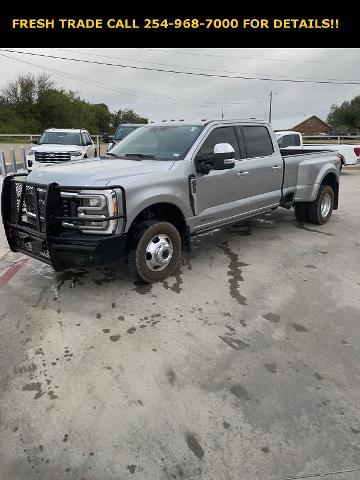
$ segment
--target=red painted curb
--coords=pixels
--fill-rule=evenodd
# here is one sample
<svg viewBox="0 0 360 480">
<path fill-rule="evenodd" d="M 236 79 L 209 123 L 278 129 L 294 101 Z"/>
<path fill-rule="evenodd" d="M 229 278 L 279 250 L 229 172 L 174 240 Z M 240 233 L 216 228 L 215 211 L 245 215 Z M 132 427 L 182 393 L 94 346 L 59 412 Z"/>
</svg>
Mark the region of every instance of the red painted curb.
<svg viewBox="0 0 360 480">
<path fill-rule="evenodd" d="M 4 287 L 8 282 L 24 265 L 28 260 L 27 258 L 24 258 L 15 263 L 8 267 L 6 271 L 0 276 L 0 289 Z"/>
</svg>

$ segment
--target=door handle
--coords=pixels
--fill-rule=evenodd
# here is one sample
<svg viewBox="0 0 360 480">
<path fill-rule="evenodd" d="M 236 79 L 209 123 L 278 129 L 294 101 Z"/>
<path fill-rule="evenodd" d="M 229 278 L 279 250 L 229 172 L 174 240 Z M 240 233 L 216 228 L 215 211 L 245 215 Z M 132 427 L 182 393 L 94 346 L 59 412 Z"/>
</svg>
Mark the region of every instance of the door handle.
<svg viewBox="0 0 360 480">
<path fill-rule="evenodd" d="M 275 171 L 282 169 L 282 165 L 275 165 L 277 166 L 273 166 L 272 169 Z"/>
<path fill-rule="evenodd" d="M 238 177 L 243 177 L 249 174 L 249 172 L 247 171 L 239 171 L 241 172 L 237 172 L 236 175 Z"/>
</svg>

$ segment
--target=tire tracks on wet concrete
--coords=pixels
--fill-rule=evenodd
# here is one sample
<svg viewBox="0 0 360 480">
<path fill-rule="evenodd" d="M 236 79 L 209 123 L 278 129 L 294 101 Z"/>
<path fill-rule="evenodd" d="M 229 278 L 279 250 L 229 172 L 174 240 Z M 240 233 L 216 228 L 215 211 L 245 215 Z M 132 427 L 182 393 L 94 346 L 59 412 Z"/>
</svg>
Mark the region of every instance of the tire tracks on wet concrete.
<svg viewBox="0 0 360 480">
<path fill-rule="evenodd" d="M 230 293 L 231 297 L 235 299 L 239 304 L 243 305 L 247 305 L 247 298 L 240 293 L 239 288 L 239 282 L 241 282 L 245 279 L 243 279 L 241 267 L 245 267 L 249 265 L 239 260 L 239 256 L 231 250 L 227 241 L 219 245 L 219 247 L 223 252 L 230 260 L 227 273 L 228 278 L 228 282 L 230 289 Z"/>
</svg>

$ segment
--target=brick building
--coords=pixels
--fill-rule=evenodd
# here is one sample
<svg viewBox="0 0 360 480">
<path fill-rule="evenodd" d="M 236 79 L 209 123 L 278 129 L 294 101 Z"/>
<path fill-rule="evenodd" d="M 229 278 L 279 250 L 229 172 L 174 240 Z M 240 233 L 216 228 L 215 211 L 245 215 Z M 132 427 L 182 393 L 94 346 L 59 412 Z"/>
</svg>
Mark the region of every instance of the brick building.
<svg viewBox="0 0 360 480">
<path fill-rule="evenodd" d="M 291 130 L 300 132 L 305 135 L 316 135 L 322 133 L 326 134 L 330 134 L 332 130 L 331 126 L 329 125 L 318 117 L 314 115 L 301 122 L 291 128 Z"/>
</svg>

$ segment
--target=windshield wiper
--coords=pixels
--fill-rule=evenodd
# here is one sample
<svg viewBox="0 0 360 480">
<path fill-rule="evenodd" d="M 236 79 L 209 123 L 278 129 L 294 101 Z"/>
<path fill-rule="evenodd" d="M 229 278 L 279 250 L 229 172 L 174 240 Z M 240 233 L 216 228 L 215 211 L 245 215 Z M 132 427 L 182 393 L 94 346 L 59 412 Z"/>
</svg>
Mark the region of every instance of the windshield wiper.
<svg viewBox="0 0 360 480">
<path fill-rule="evenodd" d="M 155 156 L 150 154 L 134 153 L 129 153 L 124 155 L 126 156 L 124 157 L 136 157 L 142 159 L 156 159 L 156 157 Z"/>
<path fill-rule="evenodd" d="M 115 158 L 119 158 L 117 155 L 111 152 L 106 152 L 105 156 L 106 155 L 109 155 L 115 157 Z"/>
</svg>

